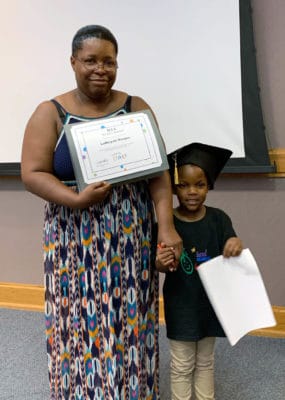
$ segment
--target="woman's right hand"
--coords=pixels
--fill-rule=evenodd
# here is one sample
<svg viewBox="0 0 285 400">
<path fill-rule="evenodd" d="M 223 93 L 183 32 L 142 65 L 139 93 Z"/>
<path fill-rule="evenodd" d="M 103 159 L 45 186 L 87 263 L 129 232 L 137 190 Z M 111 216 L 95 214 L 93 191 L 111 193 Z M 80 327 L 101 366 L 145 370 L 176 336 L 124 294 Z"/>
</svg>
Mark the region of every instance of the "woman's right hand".
<svg viewBox="0 0 285 400">
<path fill-rule="evenodd" d="M 111 190 L 111 184 L 104 182 L 100 182 L 88 185 L 82 192 L 78 193 L 63 184 L 53 173 L 53 162 L 54 150 L 58 140 L 58 136 L 62 126 L 55 107 L 49 100 L 40 104 L 35 111 L 28 122 L 24 137 L 22 150 L 21 171 L 22 180 L 27 190 L 37 195 L 47 201 L 51 202 L 72 208 L 85 208 L 105 200 Z"/>
<path fill-rule="evenodd" d="M 105 182 L 98 182 L 96 183 L 90 184 L 82 191 L 78 193 L 77 199 L 74 208 L 86 208 L 94 204 L 99 203 L 106 199 L 109 195 L 111 191 L 112 186 L 109 183 Z"/>
</svg>

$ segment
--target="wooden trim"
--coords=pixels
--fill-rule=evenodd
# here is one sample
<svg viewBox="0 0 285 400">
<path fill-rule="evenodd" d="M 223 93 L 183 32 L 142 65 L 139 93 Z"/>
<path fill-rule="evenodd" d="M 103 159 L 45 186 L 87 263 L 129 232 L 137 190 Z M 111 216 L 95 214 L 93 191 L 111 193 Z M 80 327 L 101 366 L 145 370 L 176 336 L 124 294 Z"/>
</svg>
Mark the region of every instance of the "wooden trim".
<svg viewBox="0 0 285 400">
<path fill-rule="evenodd" d="M 269 173 L 265 173 L 259 172 L 260 173 L 246 172 L 223 172 L 221 176 L 233 178 L 238 177 L 244 177 L 265 178 L 263 177 L 272 178 L 285 178 L 285 148 L 277 148 L 275 149 L 271 149 L 268 151 L 271 165 L 274 165 L 276 168 L 276 172 Z"/>
<path fill-rule="evenodd" d="M 249 333 L 250 335 L 257 336 L 262 336 L 276 338 L 285 338 L 285 307 L 278 306 L 274 306 L 272 307 L 277 323 L 277 325 L 273 327 L 256 330 Z M 160 324 L 165 324 L 164 315 L 163 297 L 161 296 L 160 295 L 159 302 L 159 320 Z"/>
<path fill-rule="evenodd" d="M 44 286 L 36 285 L 0 282 L 0 307 L 30 311 L 35 311 L 44 312 Z M 261 329 L 250 332 L 251 335 L 273 337 L 285 338 L 285 307 L 277 306 L 272 306 L 277 323 L 276 327 Z M 164 316 L 163 297 L 160 295 L 159 302 L 159 320 L 160 324 L 165 324 Z"/>
<path fill-rule="evenodd" d="M 165 324 L 164 311 L 164 305 L 163 296 L 160 296 L 159 299 L 159 323 L 163 325 Z"/>
<path fill-rule="evenodd" d="M 37 311 L 44 312 L 44 287 L 37 285 L 24 284 L 10 283 L 6 283 L 0 282 L 0 307 L 5 308 L 18 309 L 22 310 Z"/>
<path fill-rule="evenodd" d="M 285 177 L 285 148 L 276 148 L 278 149 L 273 149 L 269 150 L 269 155 L 271 162 L 271 163 L 276 165 L 276 173 L 269 175 L 273 175 L 279 177 Z"/>
<path fill-rule="evenodd" d="M 250 335 L 257 336 L 262 336 L 280 338 L 285 338 L 285 307 L 277 306 L 272 306 L 272 307 L 277 324 L 276 326 L 271 327 L 257 330 L 250 332 Z"/>
</svg>

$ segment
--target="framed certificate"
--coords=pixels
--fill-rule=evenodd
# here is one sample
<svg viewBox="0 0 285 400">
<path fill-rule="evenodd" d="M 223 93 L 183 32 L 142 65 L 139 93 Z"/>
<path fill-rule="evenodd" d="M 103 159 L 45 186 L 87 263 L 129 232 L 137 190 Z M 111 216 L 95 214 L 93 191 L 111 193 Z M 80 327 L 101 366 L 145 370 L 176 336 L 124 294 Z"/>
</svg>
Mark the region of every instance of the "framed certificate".
<svg viewBox="0 0 285 400">
<path fill-rule="evenodd" d="M 112 184 L 116 184 L 124 182 L 137 180 L 154 176 L 168 169 L 167 155 L 157 126 L 150 110 L 144 110 L 107 118 L 101 118 L 91 121 L 63 125 L 66 135 L 75 174 L 79 190 L 83 190 L 87 185 L 99 181 L 107 181 Z"/>
</svg>

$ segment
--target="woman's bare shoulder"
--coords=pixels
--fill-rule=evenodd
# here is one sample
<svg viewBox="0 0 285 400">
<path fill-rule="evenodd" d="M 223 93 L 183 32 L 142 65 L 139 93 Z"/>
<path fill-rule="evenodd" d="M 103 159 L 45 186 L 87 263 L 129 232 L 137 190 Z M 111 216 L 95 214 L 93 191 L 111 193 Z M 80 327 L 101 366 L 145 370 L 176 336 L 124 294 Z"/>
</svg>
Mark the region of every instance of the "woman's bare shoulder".
<svg viewBox="0 0 285 400">
<path fill-rule="evenodd" d="M 56 109 L 53 103 L 49 100 L 45 100 L 40 103 L 39 103 L 34 112 L 32 115 L 32 117 L 45 117 L 52 116 L 56 117 Z"/>
<path fill-rule="evenodd" d="M 158 122 L 154 113 L 152 109 L 148 103 L 142 98 L 138 96 L 132 96 L 131 107 L 131 111 L 134 111 L 150 110 L 158 126 Z"/>
<path fill-rule="evenodd" d="M 147 102 L 141 97 L 137 96 L 132 96 L 132 101 L 131 105 L 132 111 L 138 111 L 148 109 L 152 110 L 151 109 L 151 108 Z"/>
<path fill-rule="evenodd" d="M 61 123 L 59 115 L 57 110 L 55 106 L 51 100 L 44 100 L 36 107 L 29 120 L 27 126 L 28 127 L 32 125 L 39 125 L 39 124 L 46 127 L 49 126 L 53 126 L 58 131 L 61 127 Z"/>
</svg>

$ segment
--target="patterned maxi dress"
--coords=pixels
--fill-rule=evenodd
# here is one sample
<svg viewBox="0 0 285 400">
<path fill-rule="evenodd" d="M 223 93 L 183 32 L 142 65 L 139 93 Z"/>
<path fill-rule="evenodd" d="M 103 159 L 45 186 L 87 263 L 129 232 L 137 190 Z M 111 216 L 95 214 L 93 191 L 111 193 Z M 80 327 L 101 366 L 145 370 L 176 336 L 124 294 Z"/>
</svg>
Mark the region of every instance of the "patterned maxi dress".
<svg viewBox="0 0 285 400">
<path fill-rule="evenodd" d="M 45 204 L 44 248 L 46 333 L 51 400 L 69 399 L 74 400 L 134 400 L 159 400 L 158 375 L 158 274 L 151 267 L 151 235 L 153 219 L 153 207 L 145 181 L 113 187 L 110 199 L 83 210 L 73 209 L 51 203 Z M 74 180 L 73 172 L 65 136 L 61 134 L 54 155 L 54 173 L 63 181 Z M 64 123 L 71 123 L 89 120 L 84 118 L 68 114 L 58 103 L 54 102 Z M 111 116 L 129 112 L 130 96 L 124 107 Z"/>
</svg>

